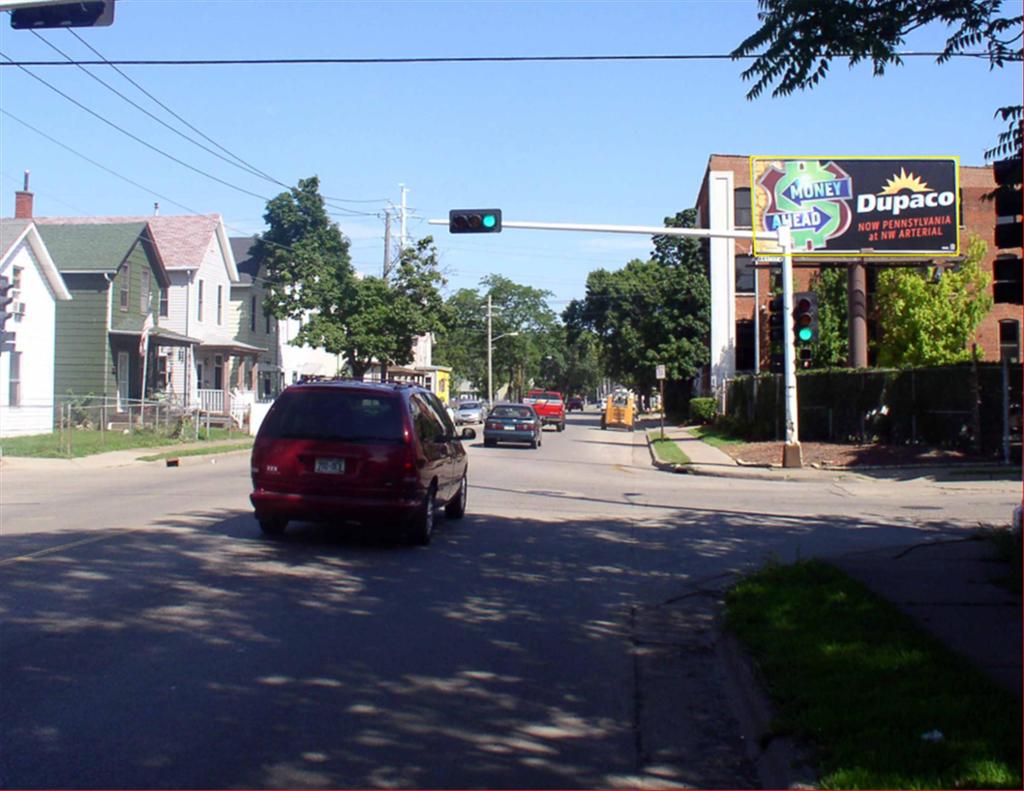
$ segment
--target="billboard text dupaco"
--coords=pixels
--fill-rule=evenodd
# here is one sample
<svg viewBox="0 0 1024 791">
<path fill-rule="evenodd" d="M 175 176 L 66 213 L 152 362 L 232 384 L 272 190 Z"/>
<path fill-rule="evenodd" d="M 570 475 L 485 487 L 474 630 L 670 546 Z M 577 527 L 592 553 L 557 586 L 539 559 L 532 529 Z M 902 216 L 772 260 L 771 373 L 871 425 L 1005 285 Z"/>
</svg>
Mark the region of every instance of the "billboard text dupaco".
<svg viewBox="0 0 1024 791">
<path fill-rule="evenodd" d="M 754 247 L 754 255 L 778 255 L 778 243 L 757 236 L 759 232 L 773 232 L 784 226 L 791 228 L 795 255 L 836 256 L 953 256 L 959 254 L 959 163 L 957 157 L 883 158 L 765 157 L 750 157 Z"/>
</svg>

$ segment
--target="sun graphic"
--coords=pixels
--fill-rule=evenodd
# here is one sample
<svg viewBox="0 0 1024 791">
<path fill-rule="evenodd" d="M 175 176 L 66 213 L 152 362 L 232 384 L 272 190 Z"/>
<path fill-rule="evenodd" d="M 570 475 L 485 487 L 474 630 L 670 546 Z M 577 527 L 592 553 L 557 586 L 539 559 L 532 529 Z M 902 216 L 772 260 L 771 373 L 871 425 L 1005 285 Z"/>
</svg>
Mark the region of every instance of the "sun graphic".
<svg viewBox="0 0 1024 791">
<path fill-rule="evenodd" d="M 911 173 L 907 173 L 902 166 L 899 175 L 891 178 L 887 181 L 884 187 L 878 194 L 881 195 L 894 195 L 905 189 L 914 192 L 925 192 L 929 191 L 928 185 L 919 178 Z"/>
</svg>

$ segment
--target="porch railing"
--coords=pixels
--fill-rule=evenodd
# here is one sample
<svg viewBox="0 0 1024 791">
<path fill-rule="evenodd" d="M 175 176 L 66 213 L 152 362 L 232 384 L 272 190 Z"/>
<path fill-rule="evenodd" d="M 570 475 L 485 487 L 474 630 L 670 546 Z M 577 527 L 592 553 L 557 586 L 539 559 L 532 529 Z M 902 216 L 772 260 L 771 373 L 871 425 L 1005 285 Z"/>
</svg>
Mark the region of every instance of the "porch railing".
<svg viewBox="0 0 1024 791">
<path fill-rule="evenodd" d="M 226 414 L 225 405 L 225 395 L 223 390 L 215 389 L 198 389 L 199 409 L 216 414 Z"/>
</svg>

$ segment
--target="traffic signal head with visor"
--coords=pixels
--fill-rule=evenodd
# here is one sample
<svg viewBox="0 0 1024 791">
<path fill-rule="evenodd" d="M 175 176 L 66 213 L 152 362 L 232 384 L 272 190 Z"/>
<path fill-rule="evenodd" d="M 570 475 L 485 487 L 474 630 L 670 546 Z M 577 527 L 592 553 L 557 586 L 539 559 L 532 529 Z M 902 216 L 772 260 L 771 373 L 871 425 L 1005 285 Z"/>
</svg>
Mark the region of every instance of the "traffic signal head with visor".
<svg viewBox="0 0 1024 791">
<path fill-rule="evenodd" d="M 459 233 L 496 233 L 502 230 L 502 213 L 500 209 L 472 209 L 470 210 L 449 210 L 449 232 L 454 234 Z"/>
<path fill-rule="evenodd" d="M 12 317 L 11 304 L 15 298 L 12 292 L 14 285 L 8 277 L 2 276 L 0 279 L 0 332 L 5 331 L 7 320 Z"/>
<path fill-rule="evenodd" d="M 793 319 L 794 323 L 794 332 L 797 344 L 807 344 L 815 342 L 818 338 L 819 330 L 818 307 L 818 298 L 815 292 L 799 292 L 794 295 Z"/>
</svg>

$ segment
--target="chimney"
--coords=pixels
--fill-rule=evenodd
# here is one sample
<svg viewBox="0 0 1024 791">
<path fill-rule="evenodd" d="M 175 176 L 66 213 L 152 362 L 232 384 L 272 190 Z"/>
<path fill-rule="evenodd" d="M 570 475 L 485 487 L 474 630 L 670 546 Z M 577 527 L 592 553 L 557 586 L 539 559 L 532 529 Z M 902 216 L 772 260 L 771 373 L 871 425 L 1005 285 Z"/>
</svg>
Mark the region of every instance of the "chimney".
<svg viewBox="0 0 1024 791">
<path fill-rule="evenodd" d="M 159 216 L 160 214 L 160 206 L 159 202 L 155 202 L 154 207 L 153 216 Z"/>
<path fill-rule="evenodd" d="M 24 174 L 24 190 L 15 192 L 15 218 L 20 219 L 32 219 L 33 215 L 33 193 L 29 191 L 29 177 L 30 173 L 27 169 Z"/>
</svg>

